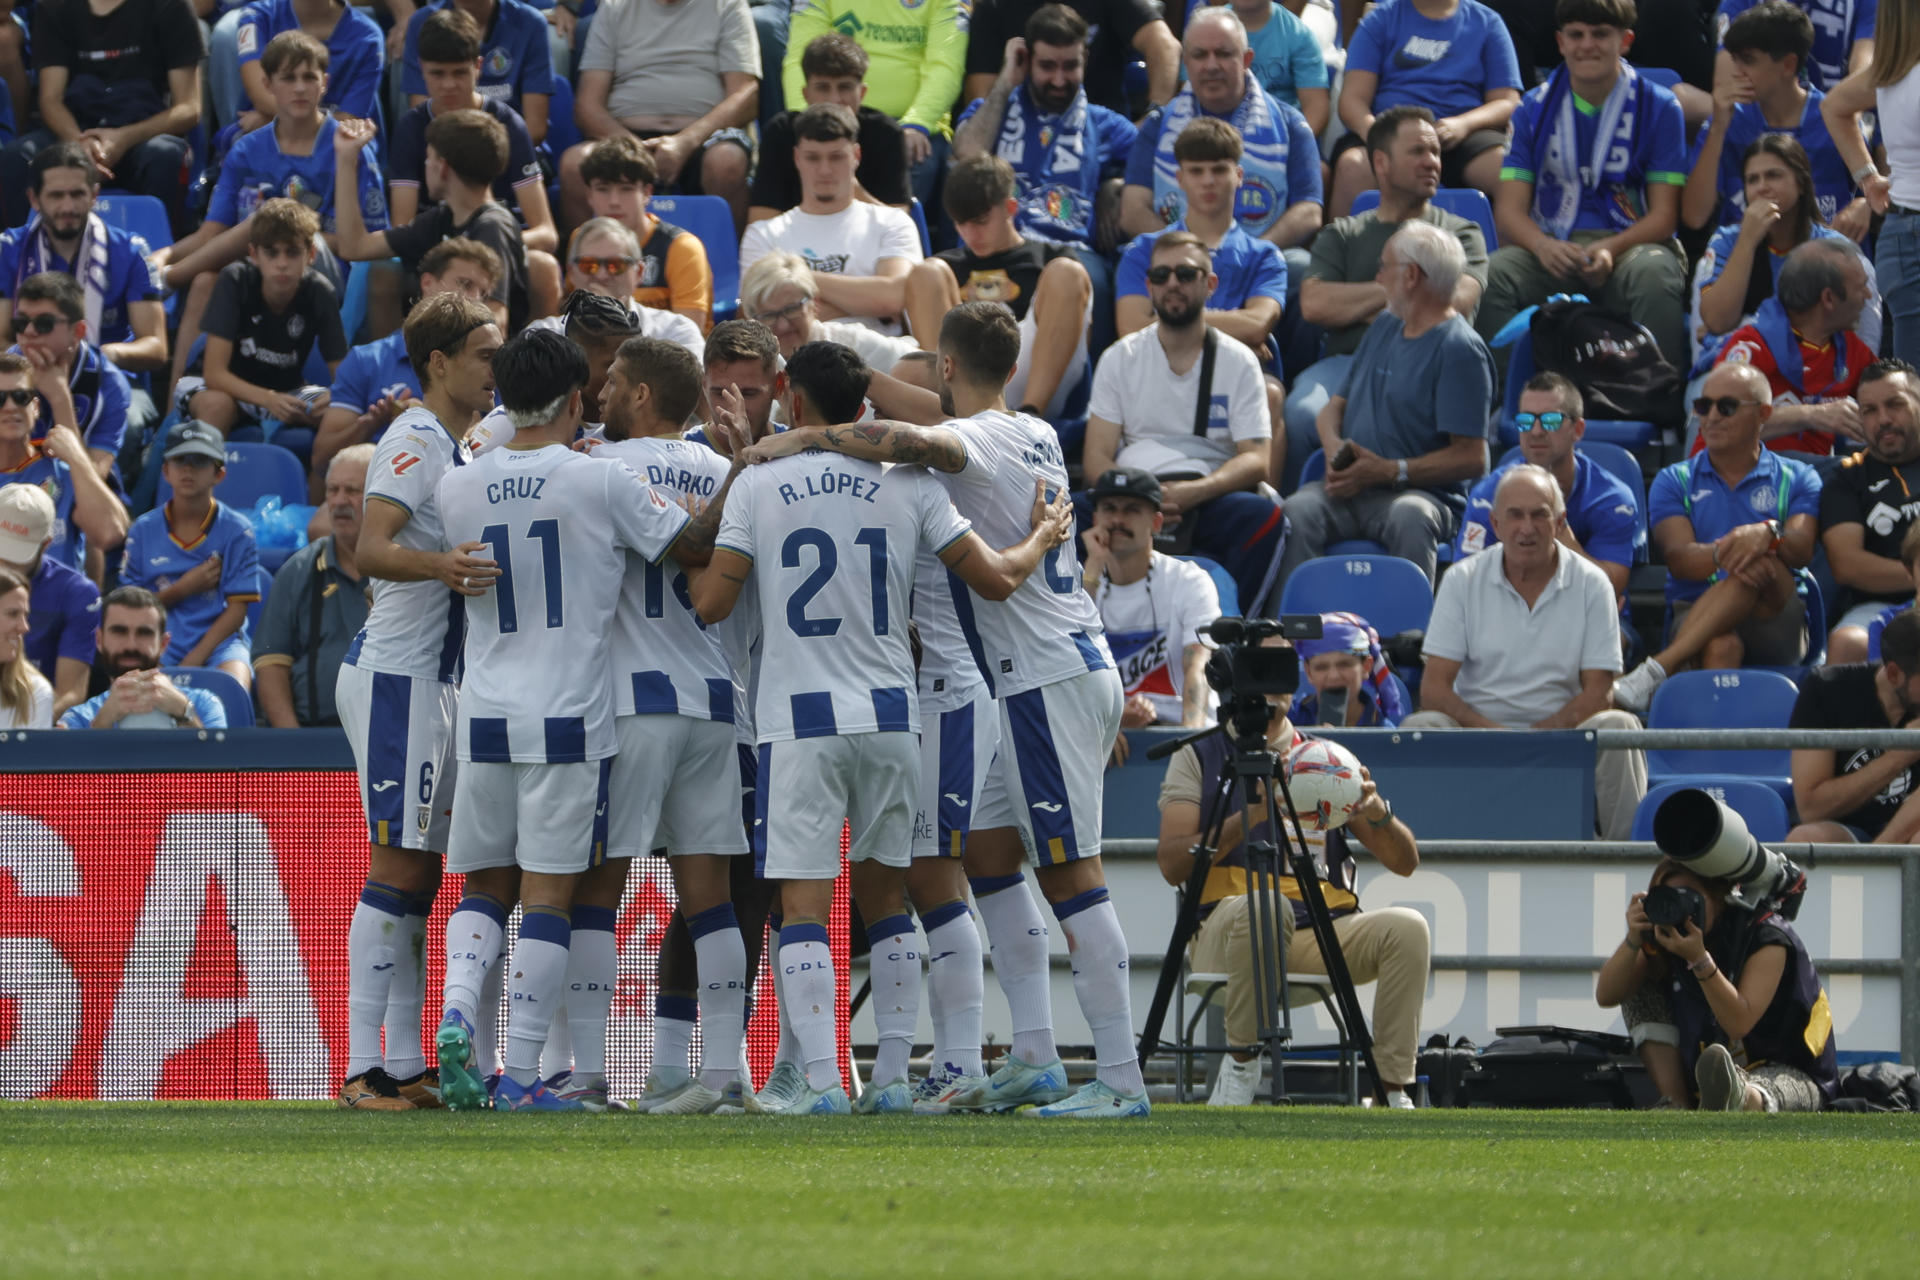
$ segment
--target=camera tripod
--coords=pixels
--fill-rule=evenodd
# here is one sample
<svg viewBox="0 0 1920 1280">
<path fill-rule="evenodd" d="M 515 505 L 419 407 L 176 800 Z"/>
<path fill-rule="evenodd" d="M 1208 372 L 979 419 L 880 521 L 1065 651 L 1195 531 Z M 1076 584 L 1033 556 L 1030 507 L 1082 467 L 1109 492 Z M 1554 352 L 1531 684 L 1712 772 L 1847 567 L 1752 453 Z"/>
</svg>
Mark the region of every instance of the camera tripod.
<svg viewBox="0 0 1920 1280">
<path fill-rule="evenodd" d="M 1293 909 L 1280 892 L 1281 852 L 1272 839 L 1255 839 L 1256 825 L 1248 817 L 1264 808 L 1267 831 L 1283 845 L 1325 967 L 1332 994 L 1354 1048 L 1372 1078 L 1375 1101 L 1385 1104 L 1385 1089 L 1375 1066 L 1371 1036 L 1297 817 L 1290 834 L 1282 823 L 1274 792 L 1285 798 L 1287 815 L 1294 812 L 1282 761 L 1266 742 L 1264 722 L 1256 734 L 1230 733 L 1226 719 L 1216 727 L 1152 748 L 1148 757 L 1156 760 L 1217 733 L 1229 737 L 1235 747 L 1203 812 L 1202 831 L 1138 1046 L 1142 1066 L 1157 1052 L 1193 1052 L 1162 1041 L 1161 1031 L 1181 970 L 1186 948 L 1198 929 L 1202 893 L 1217 854 L 1229 812 L 1241 814 L 1246 867 L 1253 982 L 1258 1015 L 1256 1044 L 1235 1049 L 1265 1048 L 1274 1062 L 1276 1081 L 1292 1035 L 1281 1010 L 1282 931 L 1278 911 Z M 1236 804 L 1235 781 L 1241 783 Z"/>
</svg>

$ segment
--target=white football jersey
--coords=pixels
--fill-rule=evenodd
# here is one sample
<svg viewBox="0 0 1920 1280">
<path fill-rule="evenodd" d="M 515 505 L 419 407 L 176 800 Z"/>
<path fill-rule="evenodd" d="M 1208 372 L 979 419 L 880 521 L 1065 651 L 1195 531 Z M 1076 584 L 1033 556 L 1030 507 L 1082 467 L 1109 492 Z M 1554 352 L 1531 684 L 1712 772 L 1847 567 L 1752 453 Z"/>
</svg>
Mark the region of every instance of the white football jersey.
<svg viewBox="0 0 1920 1280">
<path fill-rule="evenodd" d="M 468 600 L 468 641 L 455 741 L 460 760 L 483 763 L 565 763 L 607 758 L 615 752 L 611 651 L 614 620 L 629 549 L 650 560 L 660 559 L 688 521 L 687 513 L 653 492 L 625 465 L 550 445 L 534 449 L 500 448 L 442 478 L 439 501 L 449 543 L 482 541 L 501 572 L 490 592 Z"/>
<path fill-rule="evenodd" d="M 922 656 L 918 680 L 922 715 L 931 715 L 953 709 L 968 702 L 983 683 L 981 657 L 974 647 L 978 640 L 968 638 L 973 616 L 973 594 L 930 549 L 923 549 L 916 562 L 912 614 L 920 636 Z"/>
<path fill-rule="evenodd" d="M 371 609 L 366 622 L 343 658 L 343 662 L 369 671 L 454 682 L 464 632 L 463 611 L 465 598 L 438 581 L 395 581 L 371 578 Z M 471 461 L 469 450 L 449 433 L 433 413 L 417 403 L 397 416 L 382 437 L 366 473 L 365 498 L 389 501 L 410 514 L 393 539 L 397 546 L 413 550 L 439 551 L 450 545 L 445 539 L 436 491 L 441 478 Z"/>
<path fill-rule="evenodd" d="M 732 723 L 735 717 L 735 689 L 732 670 L 716 629 L 705 626 L 693 611 L 685 570 L 670 557 L 653 563 L 631 554 L 616 614 L 613 659 L 617 715 L 673 714 Z M 641 477 L 656 495 L 677 506 L 687 496 L 711 501 L 723 484 L 731 464 L 708 447 L 671 436 L 600 443 L 592 456 L 620 461 Z"/>
<path fill-rule="evenodd" d="M 754 561 L 749 589 L 758 597 L 763 646 L 755 672 L 755 730 L 760 743 L 800 738 L 888 731 L 919 732 L 917 689 L 907 629 L 916 558 L 923 547 L 941 551 L 969 530 L 939 485 L 921 468 L 884 469 L 876 463 L 812 451 L 750 468 L 737 477 L 723 516 L 717 544 Z"/>
<path fill-rule="evenodd" d="M 1000 698 L 1112 666 L 1097 608 L 1082 586 L 1082 567 L 1073 538 L 1048 553 L 1037 570 L 1004 602 L 973 598 L 973 616 L 985 664 L 984 674 L 995 696 Z M 1031 532 L 1036 479 L 1045 477 L 1053 493 L 1068 487 L 1067 473 L 1055 430 L 1044 421 L 1022 414 L 990 410 L 969 419 L 950 420 L 942 425 L 960 436 L 966 452 L 965 466 L 957 474 L 936 473 L 960 512 L 991 547 L 1002 548 L 1016 544 Z"/>
</svg>

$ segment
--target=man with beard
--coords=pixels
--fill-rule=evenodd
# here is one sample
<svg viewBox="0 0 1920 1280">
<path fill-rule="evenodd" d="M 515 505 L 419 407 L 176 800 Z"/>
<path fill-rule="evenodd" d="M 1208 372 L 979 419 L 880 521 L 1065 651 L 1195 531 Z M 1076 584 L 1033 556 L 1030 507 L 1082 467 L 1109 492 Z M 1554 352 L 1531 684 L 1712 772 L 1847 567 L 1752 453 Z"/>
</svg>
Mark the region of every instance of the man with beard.
<svg viewBox="0 0 1920 1280">
<path fill-rule="evenodd" d="M 1271 427 L 1267 389 L 1257 356 L 1242 343 L 1223 339 L 1206 321 L 1206 302 L 1217 283 L 1208 246 L 1193 232 L 1172 231 L 1156 240 L 1146 281 L 1157 322 L 1120 339 L 1096 367 L 1084 451 L 1085 474 L 1098 478 L 1117 465 L 1149 471 L 1162 482 L 1161 509 L 1182 543 L 1222 564 L 1234 579 L 1247 613 L 1256 613 L 1276 578 L 1286 526 L 1279 504 L 1258 490 L 1267 474 Z"/>
<path fill-rule="evenodd" d="M 109 690 L 70 709 L 57 722 L 61 729 L 154 728 L 226 728 L 224 708 L 216 695 L 200 687 L 179 688 L 159 669 L 160 659 L 169 642 L 165 610 L 157 596 L 142 587 L 119 587 L 104 598 L 97 638 L 99 664 L 114 675 Z"/>
<path fill-rule="evenodd" d="M 1847 843 L 1908 843 L 1920 835 L 1920 801 L 1915 801 L 1920 752 L 1866 748 L 1846 750 L 1800 749 L 1792 751 L 1791 770 L 1795 805 L 1801 824 L 1788 833 L 1787 840 Z M 1816 667 L 1806 675 L 1789 722 L 1792 728 L 1878 729 L 1915 727 L 1920 719 L 1920 613 L 1911 609 L 1893 618 L 1880 639 L 1881 661 Z"/>
<path fill-rule="evenodd" d="M 1849 604 L 1829 637 L 1828 660 L 1835 665 L 1867 659 L 1867 628 L 1890 604 L 1903 604 L 1913 599 L 1913 582 L 1901 551 L 1920 511 L 1920 428 L 1920 377 L 1906 361 L 1888 358 L 1869 365 L 1860 374 L 1855 396 L 1867 450 L 1852 454 L 1826 478 L 1821 497 L 1821 539 L 1838 582 L 1849 591 Z"/>
</svg>

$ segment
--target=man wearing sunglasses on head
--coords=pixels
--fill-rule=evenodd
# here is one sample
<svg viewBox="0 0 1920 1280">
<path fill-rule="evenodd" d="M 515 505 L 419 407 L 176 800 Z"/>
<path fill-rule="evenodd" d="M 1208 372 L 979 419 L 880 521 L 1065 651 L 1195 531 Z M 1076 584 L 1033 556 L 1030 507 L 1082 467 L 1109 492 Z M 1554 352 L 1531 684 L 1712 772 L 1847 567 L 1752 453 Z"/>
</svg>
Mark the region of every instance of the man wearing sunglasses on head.
<svg viewBox="0 0 1920 1280">
<path fill-rule="evenodd" d="M 1693 405 L 1705 451 L 1666 468 L 1655 478 L 1648 500 L 1654 540 L 1669 570 L 1666 594 L 1673 621 L 1666 646 L 1613 685 L 1613 702 L 1620 708 L 1644 714 L 1665 676 L 1696 660 L 1704 668 L 1734 668 L 1746 662 L 1769 665 L 1798 663 L 1806 653 L 1806 611 L 1800 580 L 1815 551 L 1821 480 L 1812 467 L 1761 446 L 1764 427 L 1774 412 L 1766 377 L 1750 364 L 1726 363 L 1713 369 Z"/>
</svg>

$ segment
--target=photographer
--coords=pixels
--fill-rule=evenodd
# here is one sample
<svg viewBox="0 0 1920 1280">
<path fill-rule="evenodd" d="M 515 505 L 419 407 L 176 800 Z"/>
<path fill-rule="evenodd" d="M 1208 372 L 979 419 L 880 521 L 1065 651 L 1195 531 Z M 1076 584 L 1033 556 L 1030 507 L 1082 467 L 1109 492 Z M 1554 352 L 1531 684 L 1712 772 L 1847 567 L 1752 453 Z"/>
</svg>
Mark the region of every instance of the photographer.
<svg viewBox="0 0 1920 1280">
<path fill-rule="evenodd" d="M 1420 1013 L 1429 971 L 1429 930 L 1423 915 L 1401 906 L 1361 914 L 1355 892 L 1355 862 L 1350 847 L 1356 840 L 1395 875 L 1410 876 L 1420 862 L 1415 837 L 1368 780 L 1361 807 L 1345 829 L 1306 835 L 1342 951 L 1356 985 L 1377 981 L 1372 1018 L 1376 1064 L 1391 1108 L 1411 1108 Z M 1196 970 L 1226 973 L 1226 1030 L 1229 1044 L 1254 1046 L 1261 1014 L 1254 991 L 1242 815 L 1237 805 L 1226 819 L 1216 857 L 1202 891 L 1201 922 L 1188 954 Z M 1170 885 L 1184 886 L 1194 867 L 1194 849 L 1209 816 L 1204 809 L 1233 757 L 1233 743 L 1216 734 L 1172 755 L 1160 792 L 1159 870 Z M 1293 909 L 1278 911 L 1288 973 L 1325 973 L 1325 965 L 1292 876 L 1280 876 L 1278 887 Z M 1223 1059 L 1209 1105 L 1251 1105 L 1259 1083 L 1262 1062 L 1258 1049 L 1238 1049 Z M 1285 695 L 1270 695 L 1267 748 L 1282 757 L 1307 739 L 1290 724 Z M 1288 647 L 1277 635 L 1262 641 L 1262 647 Z M 1256 825 L 1255 839 L 1267 839 L 1264 820 Z"/>
<path fill-rule="evenodd" d="M 1696 1094 L 1686 1083 L 1691 1072 L 1700 1109 L 1727 1111 L 1816 1111 L 1834 1098 L 1838 1071 L 1828 1002 L 1806 946 L 1781 915 L 1755 909 L 1730 896 L 1735 885 L 1726 880 L 1702 878 L 1669 857 L 1655 868 L 1648 893 L 1634 894 L 1627 909 L 1627 937 L 1603 965 L 1596 983 L 1596 1002 L 1603 1008 L 1620 1008 L 1646 1068 L 1663 1095 L 1662 1105 L 1690 1109 Z M 1649 914 L 1675 924 L 1654 923 Z"/>
</svg>

